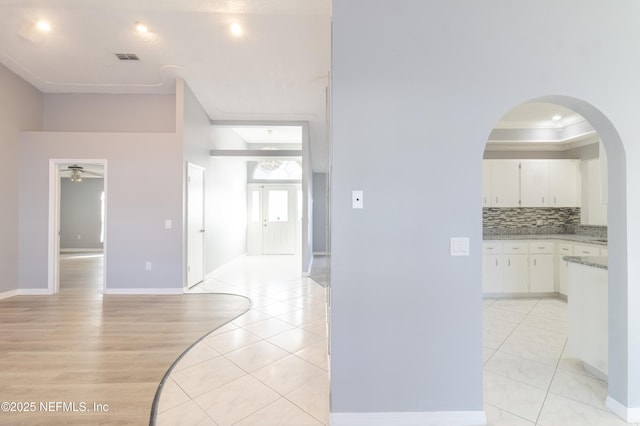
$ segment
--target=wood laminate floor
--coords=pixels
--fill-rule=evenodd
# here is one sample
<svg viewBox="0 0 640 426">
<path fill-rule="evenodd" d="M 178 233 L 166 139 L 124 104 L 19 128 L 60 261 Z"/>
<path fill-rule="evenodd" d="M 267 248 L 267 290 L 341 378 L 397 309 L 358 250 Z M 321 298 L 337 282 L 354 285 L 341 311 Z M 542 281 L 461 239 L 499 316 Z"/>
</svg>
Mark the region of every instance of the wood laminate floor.
<svg viewBox="0 0 640 426">
<path fill-rule="evenodd" d="M 151 406 L 159 383 L 171 364 L 192 344 L 213 330 L 244 313 L 250 306 L 249 300 L 240 296 L 221 294 L 197 294 L 150 296 L 102 295 L 101 255 L 74 255 L 61 258 L 61 292 L 52 296 L 17 296 L 0 301 L 0 417 L 0 425 L 143 425 L 149 423 Z"/>
</svg>

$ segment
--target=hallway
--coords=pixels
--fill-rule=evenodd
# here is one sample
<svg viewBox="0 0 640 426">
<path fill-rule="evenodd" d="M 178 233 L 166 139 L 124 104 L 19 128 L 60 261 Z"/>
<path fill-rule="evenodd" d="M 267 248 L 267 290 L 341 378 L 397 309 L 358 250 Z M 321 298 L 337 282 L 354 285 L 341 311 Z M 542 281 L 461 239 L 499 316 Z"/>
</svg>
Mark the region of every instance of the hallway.
<svg viewBox="0 0 640 426">
<path fill-rule="evenodd" d="M 288 425 L 295 426 L 328 424 L 329 413 L 327 339 L 325 289 L 310 279 L 301 276 L 299 256 L 244 256 L 220 268 L 208 280 L 192 289 L 193 292 L 216 292 L 240 294 L 252 299 L 251 311 L 214 332 L 191 350 L 175 367 L 165 385 L 158 407 L 157 425 Z"/>
</svg>

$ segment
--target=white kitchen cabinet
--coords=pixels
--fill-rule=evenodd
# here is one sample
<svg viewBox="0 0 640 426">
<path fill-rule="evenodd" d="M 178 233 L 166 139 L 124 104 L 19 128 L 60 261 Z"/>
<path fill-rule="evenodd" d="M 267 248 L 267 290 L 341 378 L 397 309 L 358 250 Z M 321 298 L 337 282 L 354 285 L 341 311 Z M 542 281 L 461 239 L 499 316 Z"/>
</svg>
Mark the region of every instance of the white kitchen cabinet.
<svg viewBox="0 0 640 426">
<path fill-rule="evenodd" d="M 529 292 L 534 293 L 549 293 L 554 292 L 554 243 L 551 241 L 536 241 L 529 243 Z"/>
<path fill-rule="evenodd" d="M 503 288 L 505 293 L 525 293 L 529 291 L 529 276 L 528 243 L 520 241 L 509 241 L 503 243 L 504 262 L 503 281 Z"/>
<path fill-rule="evenodd" d="M 579 198 L 578 177 L 579 163 L 575 160 L 548 160 L 549 168 L 549 207 L 575 207 L 579 206 Z"/>
<path fill-rule="evenodd" d="M 488 160 L 491 170 L 491 207 L 520 207 L 520 177 L 519 160 Z"/>
<path fill-rule="evenodd" d="M 528 289 L 529 277 L 529 268 L 528 255 L 522 255 L 513 254 L 509 255 L 504 255 L 504 263 L 503 288 L 505 293 L 526 293 L 530 290 Z"/>
<path fill-rule="evenodd" d="M 491 197 L 492 193 L 491 188 L 491 165 L 486 159 L 482 163 L 482 189 L 483 203 L 483 207 L 491 207 Z"/>
<path fill-rule="evenodd" d="M 532 293 L 549 293 L 554 292 L 554 259 L 552 254 L 531 254 L 529 258 L 529 279 L 529 291 Z"/>
<path fill-rule="evenodd" d="M 549 207 L 549 160 L 522 160 L 521 165 L 521 207 Z"/>
<path fill-rule="evenodd" d="M 600 247 L 594 245 L 580 244 L 574 244 L 573 256 L 589 256 L 596 257 L 600 256 Z"/>
<path fill-rule="evenodd" d="M 565 296 L 568 294 L 567 273 L 567 262 L 562 258 L 565 256 L 573 256 L 573 244 L 564 242 L 559 242 L 557 246 L 557 251 L 555 268 L 556 274 L 556 284 L 555 288 L 558 293 Z"/>
<path fill-rule="evenodd" d="M 503 282 L 503 255 L 499 254 L 485 254 L 483 257 L 483 293 L 504 293 Z"/>
<path fill-rule="evenodd" d="M 497 241 L 483 242 L 483 293 L 503 293 L 503 265 L 502 242 Z"/>
</svg>

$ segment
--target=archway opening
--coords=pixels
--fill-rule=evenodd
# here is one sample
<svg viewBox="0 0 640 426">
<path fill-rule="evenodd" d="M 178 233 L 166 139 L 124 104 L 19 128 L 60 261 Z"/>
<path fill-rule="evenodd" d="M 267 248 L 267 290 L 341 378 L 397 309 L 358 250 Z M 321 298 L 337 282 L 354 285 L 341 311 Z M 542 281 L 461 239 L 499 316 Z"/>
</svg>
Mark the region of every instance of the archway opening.
<svg viewBox="0 0 640 426">
<path fill-rule="evenodd" d="M 485 401 L 496 408 L 536 421 L 553 410 L 553 405 L 575 400 L 599 410 L 625 394 L 626 367 L 619 365 L 627 359 L 626 344 L 620 338 L 627 329 L 626 306 L 626 179 L 624 151 L 619 136 L 610 121 L 591 105 L 576 99 L 559 95 L 533 99 L 517 106 L 503 116 L 489 136 L 483 159 L 483 256 Z M 576 313 L 585 301 L 582 292 L 572 294 L 569 269 L 586 268 L 586 255 L 599 259 L 605 268 L 594 268 L 593 275 L 604 276 L 604 296 L 594 301 L 600 309 L 598 319 L 601 327 L 599 352 L 594 359 L 580 351 L 580 339 L 595 340 L 593 327 L 576 331 Z M 523 386 L 531 391 L 529 403 L 519 407 L 516 400 L 500 399 L 490 391 L 497 386 Z M 577 257 L 570 265 L 565 258 L 568 254 Z M 592 309 L 586 318 L 594 317 Z M 592 390 L 599 387 L 597 396 Z"/>
</svg>

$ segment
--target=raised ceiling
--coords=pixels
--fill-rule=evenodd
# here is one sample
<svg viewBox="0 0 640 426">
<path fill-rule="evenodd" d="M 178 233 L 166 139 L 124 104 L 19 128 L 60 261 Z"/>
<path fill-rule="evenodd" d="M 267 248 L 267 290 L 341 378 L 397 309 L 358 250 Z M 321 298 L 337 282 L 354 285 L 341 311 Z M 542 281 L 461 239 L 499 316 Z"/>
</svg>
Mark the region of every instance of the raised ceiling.
<svg viewBox="0 0 640 426">
<path fill-rule="evenodd" d="M 327 169 L 326 128 L 326 91 L 330 66 L 330 40 L 331 0 L 55 0 L 0 0 L 0 62 L 45 93 L 120 93 L 169 94 L 175 91 L 175 77 L 184 78 L 212 120 L 275 121 L 310 121 L 311 155 L 315 171 Z M 42 33 L 34 26 L 39 19 L 46 19 L 52 27 L 48 33 Z M 137 54 L 139 61 L 119 61 L 115 53 Z M 229 30 L 232 23 L 240 24 L 243 31 L 239 38 Z M 135 22 L 143 22 L 150 29 L 146 34 L 135 30 Z"/>
<path fill-rule="evenodd" d="M 497 124 L 490 135 L 486 149 L 492 151 L 527 150 L 562 151 L 598 142 L 598 137 L 592 126 L 580 115 L 574 111 L 555 104 L 533 102 L 520 104 L 505 114 Z"/>
</svg>

